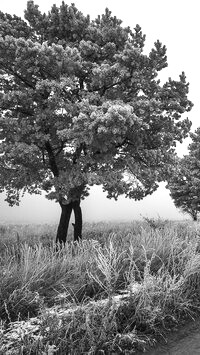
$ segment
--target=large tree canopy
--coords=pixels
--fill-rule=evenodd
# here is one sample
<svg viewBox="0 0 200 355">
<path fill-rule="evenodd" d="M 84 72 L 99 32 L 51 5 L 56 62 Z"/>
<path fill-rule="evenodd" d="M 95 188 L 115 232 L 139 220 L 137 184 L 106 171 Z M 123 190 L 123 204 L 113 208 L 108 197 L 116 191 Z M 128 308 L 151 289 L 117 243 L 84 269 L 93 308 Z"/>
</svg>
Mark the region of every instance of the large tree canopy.
<svg viewBox="0 0 200 355">
<path fill-rule="evenodd" d="M 1 167 L 0 188 L 6 190 L 9 205 L 18 204 L 21 192 L 40 193 L 43 189 L 49 198 L 59 201 L 62 211 L 57 240 L 65 241 L 70 214 L 73 208 L 77 219 L 75 226 L 76 237 L 81 234 L 80 200 L 88 195 L 88 187 L 95 184 L 102 184 L 109 197 L 117 198 L 120 194 L 136 199 L 142 198 L 156 189 L 159 181 L 164 180 L 174 157 L 174 149 L 177 141 L 181 142 L 186 137 L 191 125 L 188 119 L 181 119 L 181 115 L 192 108 L 192 103 L 188 99 L 188 86 L 184 72 L 178 81 L 170 79 L 162 86 L 157 76 L 167 65 L 166 48 L 158 40 L 148 56 L 143 51 L 145 38 L 138 24 L 134 30 L 122 26 L 122 21 L 113 16 L 109 10 L 92 21 L 77 10 L 73 3 L 70 7 L 64 3 L 58 8 L 55 4 L 47 14 L 42 14 L 32 0 L 28 1 L 25 17 L 28 23 L 18 17 L 0 13 L 0 134 L 1 144 L 0 169 Z"/>
</svg>

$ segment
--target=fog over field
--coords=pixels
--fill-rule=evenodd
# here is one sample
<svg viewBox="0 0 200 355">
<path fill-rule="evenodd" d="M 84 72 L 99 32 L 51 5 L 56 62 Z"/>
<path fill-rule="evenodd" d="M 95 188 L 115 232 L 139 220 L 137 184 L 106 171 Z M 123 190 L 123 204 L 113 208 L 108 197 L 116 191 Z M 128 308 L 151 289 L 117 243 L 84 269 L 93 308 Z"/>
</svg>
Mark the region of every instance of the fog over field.
<svg viewBox="0 0 200 355">
<path fill-rule="evenodd" d="M 192 132 L 199 126 L 199 114 L 200 110 L 199 89 L 200 76 L 199 67 L 199 50 L 198 45 L 200 29 L 198 2 L 197 0 L 190 2 L 186 0 L 170 0 L 166 2 L 158 0 L 142 0 L 138 1 L 132 0 L 117 1 L 113 0 L 104 0 L 97 2 L 90 0 L 76 0 L 75 6 L 85 14 L 90 14 L 91 18 L 95 18 L 98 14 L 102 14 L 107 6 L 111 10 L 114 15 L 123 20 L 123 24 L 134 28 L 136 24 L 140 25 L 144 34 L 146 34 L 146 42 L 145 51 L 149 51 L 153 46 L 154 42 L 158 39 L 167 46 L 168 67 L 163 70 L 160 78 L 163 83 L 169 77 L 176 80 L 183 70 L 185 72 L 187 80 L 190 84 L 189 94 L 188 97 L 194 104 L 192 111 L 187 115 L 192 122 Z M 161 183 L 159 188 L 153 195 L 146 197 L 143 201 L 137 202 L 126 199 L 122 197 L 117 201 L 108 200 L 100 187 L 95 187 L 91 189 L 91 194 L 82 204 L 84 220 L 88 221 L 95 220 L 130 220 L 143 218 L 141 216 L 155 217 L 159 216 L 167 219 L 181 219 L 186 218 L 175 207 L 165 187 L 165 183 Z M 44 196 L 31 196 L 25 195 L 19 207 L 9 207 L 4 200 L 4 194 L 0 194 L 0 222 L 12 221 L 15 222 L 37 223 L 46 222 L 57 222 L 60 214 L 60 207 L 53 202 L 46 200 Z M 26 0 L 8 0 L 4 1 L 0 0 L 0 11 L 18 15 L 23 17 L 23 11 L 26 7 Z M 61 1 L 56 0 L 52 1 L 43 0 L 34 1 L 38 4 L 41 10 L 47 12 L 53 4 L 60 5 Z M 180 156 L 187 153 L 187 146 L 191 140 L 186 139 L 182 145 L 178 144 L 177 151 Z M 70 2 L 64 1 L 69 4 Z"/>
<path fill-rule="evenodd" d="M 141 219 L 144 217 L 151 217 L 177 220 L 182 219 L 189 218 L 189 216 L 184 215 L 177 210 L 172 201 L 167 190 L 165 189 L 165 185 L 163 182 L 157 191 L 152 196 L 148 196 L 142 201 L 135 201 L 120 197 L 118 201 L 110 200 L 106 198 L 106 194 L 102 192 L 101 187 L 92 188 L 90 196 L 83 201 L 82 204 L 83 217 L 84 221 L 105 221 L 109 220 L 118 221 L 127 221 Z M 49 201 L 44 197 L 26 195 L 23 199 L 19 207 L 10 207 L 5 202 L 1 201 L 1 222 L 38 223 L 57 223 L 60 215 L 60 209 L 59 205 L 53 202 Z"/>
</svg>

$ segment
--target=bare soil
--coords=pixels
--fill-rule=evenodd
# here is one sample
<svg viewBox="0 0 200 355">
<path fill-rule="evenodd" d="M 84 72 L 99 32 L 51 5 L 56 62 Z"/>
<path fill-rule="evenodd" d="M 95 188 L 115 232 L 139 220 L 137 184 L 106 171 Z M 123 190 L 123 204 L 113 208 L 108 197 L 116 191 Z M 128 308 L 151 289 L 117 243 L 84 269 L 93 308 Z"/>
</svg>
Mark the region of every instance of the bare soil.
<svg viewBox="0 0 200 355">
<path fill-rule="evenodd" d="M 186 323 L 176 330 L 165 335 L 167 340 L 166 339 L 160 342 L 152 349 L 145 352 L 145 355 L 200 355 L 200 315 L 199 318 L 194 321 L 186 321 Z"/>
</svg>

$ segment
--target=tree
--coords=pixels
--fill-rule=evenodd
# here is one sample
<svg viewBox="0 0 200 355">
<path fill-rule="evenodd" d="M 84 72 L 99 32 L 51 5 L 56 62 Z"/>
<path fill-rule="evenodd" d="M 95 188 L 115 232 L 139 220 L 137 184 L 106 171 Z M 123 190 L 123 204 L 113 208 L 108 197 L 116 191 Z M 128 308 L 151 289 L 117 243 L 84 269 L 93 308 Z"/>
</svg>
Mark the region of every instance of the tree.
<svg viewBox="0 0 200 355">
<path fill-rule="evenodd" d="M 167 187 L 170 191 L 170 194 L 175 203 L 176 207 L 180 208 L 183 212 L 189 213 L 196 222 L 198 214 L 200 211 L 200 127 L 195 132 L 190 134 L 192 141 L 188 148 L 188 154 L 181 159 L 178 158 L 176 168 L 172 170 L 171 176 L 170 176 Z"/>
<path fill-rule="evenodd" d="M 172 198 L 176 207 L 180 209 L 182 212 L 187 213 L 192 217 L 195 222 L 200 211 L 200 176 L 199 171 L 200 163 L 189 154 L 185 156 L 181 159 L 178 159 L 176 167 L 171 171 L 171 175 L 169 179 L 167 187 L 170 191 L 170 195 Z"/>
<path fill-rule="evenodd" d="M 0 46 L 0 128 L 1 150 L 0 165 L 1 169 L 0 186 L 7 194 L 7 200 L 10 205 L 19 203 L 20 195 L 27 191 L 31 193 L 38 193 L 45 190 L 47 198 L 56 200 L 61 205 L 61 216 L 57 234 L 57 241 L 65 243 L 69 220 L 73 209 L 75 214 L 75 241 L 81 237 L 82 222 L 80 200 L 88 195 L 89 186 L 101 183 L 109 198 L 117 199 L 120 194 L 136 199 L 140 199 L 156 190 L 159 181 L 165 179 L 170 165 L 173 161 L 176 141 L 181 142 L 188 134 L 190 127 L 189 119 L 180 119 L 183 112 L 190 111 L 192 104 L 188 99 L 188 86 L 184 72 L 178 81 L 170 79 L 162 86 L 158 78 L 158 73 L 167 66 L 166 48 L 158 40 L 148 56 L 143 53 L 145 38 L 138 24 L 134 30 L 122 26 L 122 21 L 117 19 L 107 8 L 104 14 L 91 21 L 89 16 L 84 16 L 73 4 L 69 6 L 63 2 L 59 8 L 54 4 L 49 14 L 42 14 L 32 0 L 28 1 L 25 15 L 28 25 L 20 18 L 1 13 Z"/>
</svg>

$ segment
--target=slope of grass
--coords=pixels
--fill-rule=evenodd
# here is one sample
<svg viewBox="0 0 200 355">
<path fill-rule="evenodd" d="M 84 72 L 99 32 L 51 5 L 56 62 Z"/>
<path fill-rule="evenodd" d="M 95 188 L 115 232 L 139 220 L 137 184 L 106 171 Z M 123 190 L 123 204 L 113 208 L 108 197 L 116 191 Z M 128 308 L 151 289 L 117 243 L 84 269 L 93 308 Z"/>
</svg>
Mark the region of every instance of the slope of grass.
<svg viewBox="0 0 200 355">
<path fill-rule="evenodd" d="M 52 240 L 50 245 L 39 236 L 35 244 L 28 236 L 14 243 L 4 229 L 0 261 L 0 302 L 1 332 L 0 348 L 3 354 L 16 350 L 18 354 L 112 354 L 131 354 L 137 349 L 144 349 L 168 329 L 174 327 L 182 318 L 193 317 L 199 312 L 200 302 L 200 259 L 199 248 L 200 244 L 199 225 L 187 222 L 177 223 L 147 220 L 147 221 L 124 224 L 86 224 L 84 230 L 84 241 L 78 245 L 71 243 L 57 253 Z M 31 324 L 29 332 L 24 330 L 29 328 L 27 324 Z M 34 321 L 37 325 L 34 332 Z"/>
</svg>

